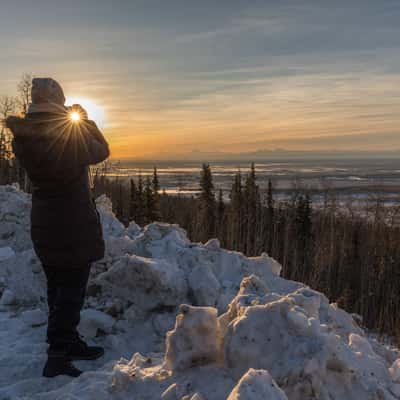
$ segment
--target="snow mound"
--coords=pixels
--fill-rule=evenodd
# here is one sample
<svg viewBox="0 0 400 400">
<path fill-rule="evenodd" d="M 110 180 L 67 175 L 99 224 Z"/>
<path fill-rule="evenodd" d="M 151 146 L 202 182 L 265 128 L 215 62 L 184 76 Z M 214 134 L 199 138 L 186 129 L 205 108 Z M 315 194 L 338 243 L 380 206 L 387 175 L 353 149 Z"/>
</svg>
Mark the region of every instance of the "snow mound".
<svg viewBox="0 0 400 400">
<path fill-rule="evenodd" d="M 1 291 L 1 286 L 5 287 L 12 294 L 13 302 L 17 304 L 34 306 L 40 302 L 43 302 L 46 298 L 46 294 L 45 287 L 46 279 L 41 267 L 40 263 L 32 249 L 28 249 L 20 252 L 15 252 L 8 258 L 0 262 L 0 293 Z"/>
<path fill-rule="evenodd" d="M 25 250 L 31 248 L 30 233 L 30 214 L 31 204 L 29 195 L 19 190 L 17 186 L 2 186 L 0 189 L 0 248 L 9 246 L 17 251 Z"/>
<path fill-rule="evenodd" d="M 229 396 L 227 400 L 266 400 L 264 399 L 273 400 L 287 400 L 285 393 L 280 389 L 267 371 L 250 369 L 240 380 Z"/>
<path fill-rule="evenodd" d="M 131 304 L 131 308 L 134 308 L 138 315 L 155 310 L 160 309 L 177 306 L 186 299 L 187 285 L 183 272 L 176 265 L 168 263 L 161 259 L 144 258 L 134 255 L 127 255 L 122 257 L 111 268 L 94 279 L 93 284 L 99 287 L 102 296 L 120 300 L 125 304 Z"/>
<path fill-rule="evenodd" d="M 98 310 L 88 308 L 81 311 L 81 320 L 79 326 L 79 332 L 87 338 L 96 337 L 99 330 L 104 333 L 111 333 L 113 327 L 116 321 L 109 315 Z"/>
<path fill-rule="evenodd" d="M 154 223 L 142 228 L 132 221 L 126 229 L 114 216 L 111 203 L 105 195 L 97 199 L 106 245 L 106 257 L 93 265 L 88 290 L 88 298 L 82 313 L 80 331 L 91 342 L 105 347 L 105 357 L 96 361 L 76 363 L 86 372 L 76 379 L 60 377 L 49 381 L 41 377 L 41 369 L 46 356 L 45 330 L 46 308 L 45 278 L 29 237 L 30 196 L 13 186 L 0 186 L 0 399 L 119 399 L 236 400 L 240 399 L 339 400 L 365 399 L 388 400 L 400 398 L 400 356 L 398 351 L 383 345 L 365 334 L 350 315 L 329 302 L 325 296 L 301 284 L 280 278 L 281 266 L 267 255 L 249 258 L 240 253 L 220 248 L 218 240 L 213 239 L 204 244 L 190 242 L 184 230 L 174 224 Z"/>
<path fill-rule="evenodd" d="M 219 327 L 216 308 L 206 307 L 192 307 L 188 305 L 181 305 L 176 320 L 175 329 L 167 333 L 166 343 L 165 366 L 170 369 L 180 371 L 198 365 L 216 362 L 220 359 L 221 348 Z"/>
</svg>

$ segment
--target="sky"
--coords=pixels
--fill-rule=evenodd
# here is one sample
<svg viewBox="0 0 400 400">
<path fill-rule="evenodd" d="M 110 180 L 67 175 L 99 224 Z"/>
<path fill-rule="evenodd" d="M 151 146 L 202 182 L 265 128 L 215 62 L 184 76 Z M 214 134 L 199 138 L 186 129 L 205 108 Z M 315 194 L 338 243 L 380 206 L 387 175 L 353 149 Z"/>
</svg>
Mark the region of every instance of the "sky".
<svg viewBox="0 0 400 400">
<path fill-rule="evenodd" d="M 0 95 L 12 95 L 22 74 L 30 71 L 36 76 L 51 76 L 61 83 L 68 99 L 88 99 L 101 110 L 101 127 L 110 143 L 113 158 L 156 159 L 214 156 L 267 152 L 272 150 L 341 152 L 346 151 L 392 151 L 400 148 L 400 0 L 273 1 L 269 0 L 67 0 L 0 0 Z"/>
</svg>

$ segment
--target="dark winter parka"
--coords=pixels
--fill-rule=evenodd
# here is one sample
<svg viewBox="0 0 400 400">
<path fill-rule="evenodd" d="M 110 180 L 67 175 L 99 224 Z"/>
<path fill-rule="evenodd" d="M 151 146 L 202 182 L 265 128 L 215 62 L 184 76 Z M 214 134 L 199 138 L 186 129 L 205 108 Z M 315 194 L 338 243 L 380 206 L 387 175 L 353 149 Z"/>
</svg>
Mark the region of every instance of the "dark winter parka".
<svg viewBox="0 0 400 400">
<path fill-rule="evenodd" d="M 31 236 L 36 254 L 43 264 L 58 267 L 77 267 L 101 259 L 104 255 L 104 244 L 99 216 L 91 194 L 88 173 L 88 166 L 105 160 L 109 155 L 108 144 L 94 122 L 87 119 L 75 124 L 69 120 L 67 114 L 35 113 L 29 114 L 24 118 L 10 117 L 6 122 L 14 135 L 13 150 L 21 165 L 25 168 L 32 185 Z"/>
</svg>

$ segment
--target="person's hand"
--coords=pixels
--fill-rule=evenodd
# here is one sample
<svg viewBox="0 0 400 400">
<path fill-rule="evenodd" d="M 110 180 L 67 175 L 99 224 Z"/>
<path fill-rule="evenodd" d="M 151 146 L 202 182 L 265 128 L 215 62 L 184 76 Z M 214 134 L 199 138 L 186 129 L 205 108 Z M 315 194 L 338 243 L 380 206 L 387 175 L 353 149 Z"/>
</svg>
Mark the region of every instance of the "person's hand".
<svg viewBox="0 0 400 400">
<path fill-rule="evenodd" d="M 75 112 L 79 113 L 79 114 L 83 120 L 88 120 L 88 115 L 86 110 L 79 104 L 73 104 L 70 109 L 72 111 L 70 112 Z"/>
</svg>

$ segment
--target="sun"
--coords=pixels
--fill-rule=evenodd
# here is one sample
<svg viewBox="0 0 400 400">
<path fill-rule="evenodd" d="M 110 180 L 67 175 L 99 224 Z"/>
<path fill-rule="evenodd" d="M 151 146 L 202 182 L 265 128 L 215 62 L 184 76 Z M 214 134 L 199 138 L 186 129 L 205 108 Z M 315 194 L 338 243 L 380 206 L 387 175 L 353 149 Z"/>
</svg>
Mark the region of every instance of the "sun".
<svg viewBox="0 0 400 400">
<path fill-rule="evenodd" d="M 74 104 L 79 104 L 87 111 L 89 119 L 94 120 L 99 127 L 102 128 L 105 126 L 106 120 L 106 116 L 104 108 L 97 103 L 90 99 L 82 97 L 68 97 L 66 101 L 66 105 L 70 106 Z M 73 112 L 70 116 L 72 121 L 77 122 L 82 118 L 77 112 Z"/>
<path fill-rule="evenodd" d="M 77 112 L 72 112 L 70 115 L 70 119 L 74 122 L 78 122 L 81 118 L 80 114 Z"/>
</svg>

